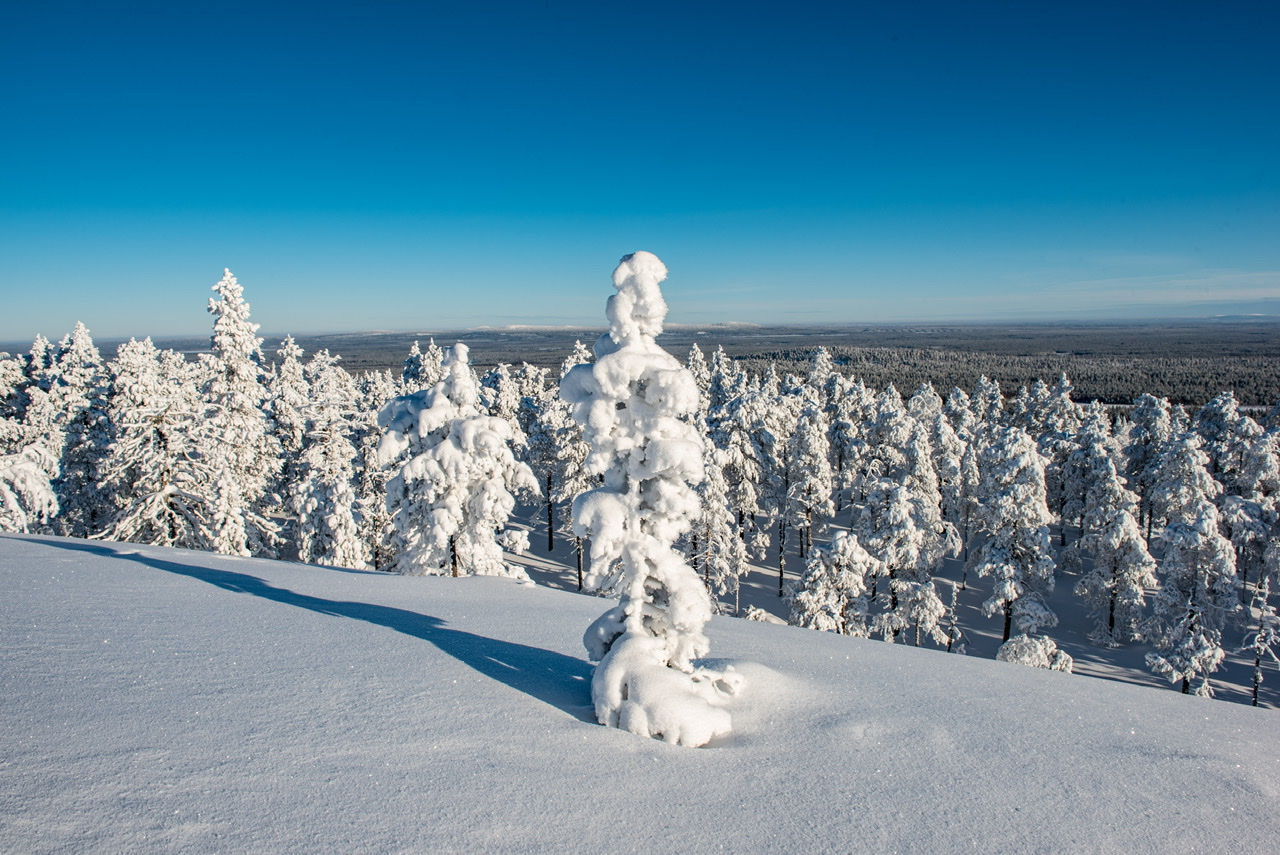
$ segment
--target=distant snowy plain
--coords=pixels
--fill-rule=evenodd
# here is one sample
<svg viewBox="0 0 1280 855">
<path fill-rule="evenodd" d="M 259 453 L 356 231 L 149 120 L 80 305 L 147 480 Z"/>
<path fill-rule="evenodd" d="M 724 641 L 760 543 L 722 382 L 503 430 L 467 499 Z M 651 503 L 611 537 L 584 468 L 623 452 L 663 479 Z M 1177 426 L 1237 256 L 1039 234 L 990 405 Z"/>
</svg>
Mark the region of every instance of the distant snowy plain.
<svg viewBox="0 0 1280 855">
<path fill-rule="evenodd" d="M 131 545 L 5 534 L 0 542 L 0 852 L 47 852 L 1256 852 L 1270 849 L 1280 833 L 1280 713 L 986 660 L 727 618 L 709 624 L 716 664 L 733 664 L 749 682 L 734 708 L 734 736 L 707 749 L 679 748 L 600 726 L 592 718 L 582 632 L 601 610 L 593 598 L 500 579 L 404 577 Z"/>
</svg>

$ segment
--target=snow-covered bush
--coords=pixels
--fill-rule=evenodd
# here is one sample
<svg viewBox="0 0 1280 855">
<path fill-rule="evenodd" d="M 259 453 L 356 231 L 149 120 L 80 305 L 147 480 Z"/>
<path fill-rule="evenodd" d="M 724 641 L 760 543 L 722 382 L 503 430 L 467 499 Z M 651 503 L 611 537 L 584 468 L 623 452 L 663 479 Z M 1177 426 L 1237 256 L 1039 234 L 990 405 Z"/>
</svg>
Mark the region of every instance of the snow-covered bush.
<svg viewBox="0 0 1280 855">
<path fill-rule="evenodd" d="M 0 531 L 28 533 L 33 526 L 43 526 L 58 513 L 58 504 L 48 474 L 48 469 L 57 465 L 40 446 L 32 446 L 15 454 L 0 456 Z"/>
<path fill-rule="evenodd" d="M 596 343 L 596 363 L 574 366 L 561 381 L 561 395 L 569 402 L 591 448 L 584 468 L 603 477 L 603 486 L 580 495 L 574 503 L 575 533 L 592 538 L 587 589 L 621 597 L 619 603 L 590 625 L 583 640 L 596 667 L 591 686 L 596 715 L 600 723 L 679 744 L 699 746 L 730 732 L 732 721 L 724 703 L 741 682 L 738 674 L 695 668 L 693 661 L 710 650 L 703 628 L 711 616 L 711 601 L 701 581 L 673 547 L 698 512 L 699 499 L 691 485 L 702 480 L 703 438 L 685 418 L 699 408 L 699 391 L 692 374 L 655 343 L 667 311 L 659 286 L 668 271 L 655 255 L 641 251 L 624 257 L 612 276 L 617 293 L 606 304 L 610 330 Z"/>
<path fill-rule="evenodd" d="M 996 660 L 1015 663 L 1037 668 L 1070 673 L 1073 667 L 1073 660 L 1071 656 L 1058 649 L 1055 643 L 1046 636 L 1036 636 L 1020 634 L 1011 638 L 1001 646 L 997 653 Z"/>
</svg>

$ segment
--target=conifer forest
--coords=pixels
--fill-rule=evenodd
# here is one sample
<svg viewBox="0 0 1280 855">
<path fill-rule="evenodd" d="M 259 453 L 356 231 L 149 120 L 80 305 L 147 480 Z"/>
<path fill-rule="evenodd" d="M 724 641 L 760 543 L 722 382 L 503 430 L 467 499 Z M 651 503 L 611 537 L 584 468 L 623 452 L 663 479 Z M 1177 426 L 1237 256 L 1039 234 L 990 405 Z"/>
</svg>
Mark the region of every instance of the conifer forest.
<svg viewBox="0 0 1280 855">
<path fill-rule="evenodd" d="M 735 360 L 709 340 L 675 355 L 692 377 L 698 394 L 672 413 L 700 440 L 700 461 L 679 460 L 695 487 L 661 507 L 680 510 L 674 546 L 702 582 L 716 612 L 964 654 L 980 632 L 998 640 L 997 658 L 1063 672 L 1075 667 L 1055 628 L 1084 619 L 1089 646 L 1104 660 L 1112 650 L 1142 649 L 1139 665 L 1173 691 L 1210 696 L 1228 658 L 1246 675 L 1235 699 L 1254 703 L 1280 663 L 1280 537 L 1280 402 L 1198 377 L 1181 403 L 1141 390 L 1142 374 L 1115 371 L 1125 401 L 1084 399 L 1063 371 L 1011 389 L 984 373 L 970 386 L 954 385 L 956 353 L 821 347 Z M 208 304 L 214 327 L 208 352 L 190 355 L 132 339 L 106 358 L 81 324 L 56 343 L 38 336 L 27 353 L 0 354 L 0 530 L 157 545 L 412 575 L 502 575 L 611 595 L 608 567 L 626 559 L 602 546 L 607 508 L 579 499 L 612 477 L 599 449 L 599 415 L 573 417 L 592 392 L 581 379 L 604 353 L 580 342 L 552 369 L 525 363 L 473 365 L 466 343 L 414 342 L 398 371 L 350 371 L 325 348 L 307 354 L 291 336 L 264 350 L 241 286 L 228 270 Z M 1256 375 L 1276 377 L 1274 360 L 1251 356 Z M 1061 366 L 1042 360 L 1021 368 L 1050 371 Z"/>
</svg>

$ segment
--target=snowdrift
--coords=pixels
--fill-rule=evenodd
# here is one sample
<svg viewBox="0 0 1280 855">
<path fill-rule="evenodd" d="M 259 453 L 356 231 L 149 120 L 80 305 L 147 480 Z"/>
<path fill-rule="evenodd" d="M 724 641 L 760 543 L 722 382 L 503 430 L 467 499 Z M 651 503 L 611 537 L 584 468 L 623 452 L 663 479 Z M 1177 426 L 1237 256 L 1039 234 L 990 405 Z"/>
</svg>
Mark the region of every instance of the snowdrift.
<svg viewBox="0 0 1280 855">
<path fill-rule="evenodd" d="M 139 546 L 5 535 L 0 538 L 0 850 L 169 852 L 520 851 L 534 852 L 711 851 L 1255 851 L 1280 834 L 1280 713 L 1186 697 L 1173 693 L 774 625 L 716 618 L 708 625 L 713 647 L 749 679 L 752 690 L 734 703 L 734 736 L 702 751 L 671 746 L 594 724 L 582 630 L 600 611 L 600 601 L 503 579 L 399 577 Z"/>
</svg>

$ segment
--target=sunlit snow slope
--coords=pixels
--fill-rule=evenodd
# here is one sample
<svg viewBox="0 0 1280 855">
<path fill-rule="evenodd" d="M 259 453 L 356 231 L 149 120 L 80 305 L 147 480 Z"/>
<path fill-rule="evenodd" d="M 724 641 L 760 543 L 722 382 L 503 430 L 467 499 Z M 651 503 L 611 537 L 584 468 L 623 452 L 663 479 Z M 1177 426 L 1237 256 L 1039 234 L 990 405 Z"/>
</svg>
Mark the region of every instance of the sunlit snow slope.
<svg viewBox="0 0 1280 855">
<path fill-rule="evenodd" d="M 0 550 L 0 852 L 381 852 L 502 851 L 589 852 L 1262 851 L 1280 834 L 1280 713 L 941 653 L 726 618 L 710 623 L 713 654 L 748 675 L 729 743 L 702 750 L 673 747 L 593 723 L 581 633 L 602 607 L 593 599 L 497 579 L 408 578 L 117 544 L 4 535 Z"/>
</svg>

